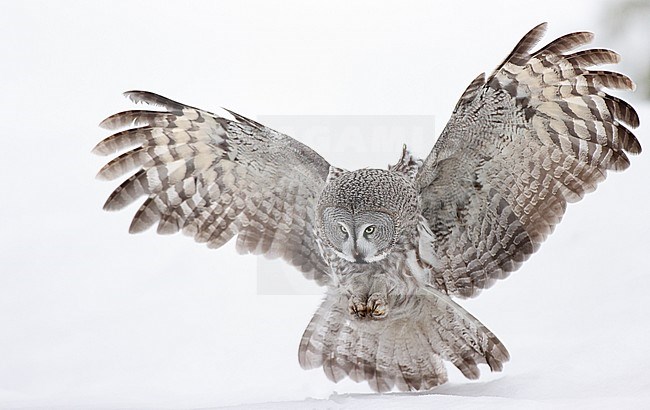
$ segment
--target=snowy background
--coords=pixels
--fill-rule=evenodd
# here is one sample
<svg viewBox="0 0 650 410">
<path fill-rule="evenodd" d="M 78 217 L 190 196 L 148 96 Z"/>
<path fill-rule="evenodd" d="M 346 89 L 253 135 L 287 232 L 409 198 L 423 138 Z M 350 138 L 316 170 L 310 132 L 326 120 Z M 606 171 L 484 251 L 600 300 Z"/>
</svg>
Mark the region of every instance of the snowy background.
<svg viewBox="0 0 650 410">
<path fill-rule="evenodd" d="M 627 62 L 648 54 L 648 40 L 633 30 L 607 39 L 607 3 L 589 1 L 421 2 L 353 2 L 328 0 L 317 2 L 292 1 L 173 2 L 0 1 L 0 111 L 2 119 L 0 165 L 0 408 L 210 408 L 229 406 L 265 408 L 398 407 L 432 408 L 650 408 L 650 268 L 649 153 L 633 158 L 630 170 L 614 175 L 583 201 L 573 205 L 546 244 L 517 272 L 476 299 L 460 302 L 500 337 L 513 357 L 500 374 L 487 374 L 472 383 L 450 367 L 450 383 L 426 394 L 373 394 L 365 384 L 329 382 L 320 369 L 304 372 L 296 361 L 299 338 L 320 300 L 319 294 L 275 295 L 259 291 L 258 276 L 265 266 L 256 257 L 237 255 L 231 243 L 215 252 L 182 236 L 128 235 L 127 230 L 134 207 L 118 213 L 103 213 L 100 206 L 115 184 L 93 179 L 105 159 L 90 154 L 91 147 L 108 133 L 96 126 L 107 115 L 133 107 L 120 93 L 130 89 L 151 90 L 192 105 L 216 111 L 221 105 L 253 118 L 264 118 L 269 126 L 289 132 L 292 116 L 359 116 L 372 125 L 373 118 L 427 116 L 435 119 L 435 134 L 428 139 L 411 138 L 416 154 L 426 155 L 464 88 L 479 72 L 492 70 L 528 29 L 545 20 L 550 23 L 547 41 L 573 30 L 594 30 L 598 47 L 615 47 Z M 342 148 L 318 133 L 293 136 L 313 146 L 334 164 L 352 168 L 393 163 L 399 154 L 387 141 L 376 142 L 363 134 Z M 638 109 L 643 126 L 635 132 L 647 151 L 650 104 L 626 93 Z M 306 284 L 288 265 L 284 270 Z"/>
</svg>

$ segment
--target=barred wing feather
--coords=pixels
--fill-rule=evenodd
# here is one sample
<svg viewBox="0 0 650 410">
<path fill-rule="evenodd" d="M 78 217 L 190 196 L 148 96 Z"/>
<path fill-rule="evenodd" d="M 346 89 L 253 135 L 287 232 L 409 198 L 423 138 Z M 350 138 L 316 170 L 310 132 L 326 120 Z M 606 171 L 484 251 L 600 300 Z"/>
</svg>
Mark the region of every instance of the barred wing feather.
<svg viewBox="0 0 650 410">
<path fill-rule="evenodd" d="M 608 170 L 625 170 L 629 165 L 627 154 L 641 153 L 641 146 L 629 129 L 639 126 L 639 117 L 629 104 L 605 92 L 605 88 L 631 90 L 635 87 L 628 77 L 614 72 L 588 70 L 592 66 L 619 62 L 619 56 L 611 50 L 591 49 L 571 53 L 574 49 L 591 41 L 592 33 L 579 32 L 566 35 L 533 52 L 546 29 L 545 22 L 531 30 L 487 79 L 482 74 L 471 83 L 461 98 L 450 120 L 417 176 L 425 216 L 435 236 L 432 284 L 450 294 L 466 297 L 473 296 L 517 268 L 538 248 L 562 217 L 568 202 L 578 201 L 605 179 Z"/>
<path fill-rule="evenodd" d="M 125 94 L 133 101 L 163 107 L 166 111 L 137 110 L 118 113 L 104 120 L 101 125 L 108 129 L 127 128 L 101 141 L 94 149 L 96 154 L 109 155 L 129 149 L 112 160 L 99 171 L 98 178 L 113 179 L 135 170 L 134 174 L 117 187 L 109 197 L 104 206 L 106 210 L 120 209 L 142 197 L 146 198 L 133 218 L 129 232 L 140 232 L 156 224 L 159 233 L 167 234 L 181 231 L 214 248 L 222 246 L 236 235 L 239 252 L 261 254 L 271 257 L 281 257 L 321 284 L 328 282 L 327 269 L 315 243 L 315 202 L 328 174 L 329 164 L 317 153 L 295 140 L 234 113 L 234 121 L 179 103 L 149 92 L 133 91 Z"/>
</svg>

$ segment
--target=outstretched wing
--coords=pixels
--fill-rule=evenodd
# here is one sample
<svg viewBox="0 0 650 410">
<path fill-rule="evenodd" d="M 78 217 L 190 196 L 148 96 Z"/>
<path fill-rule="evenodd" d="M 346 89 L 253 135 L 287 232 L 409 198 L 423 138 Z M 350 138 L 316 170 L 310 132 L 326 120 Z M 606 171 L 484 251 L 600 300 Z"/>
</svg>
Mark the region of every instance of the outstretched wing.
<svg viewBox="0 0 650 410">
<path fill-rule="evenodd" d="M 282 257 L 322 285 L 327 281 L 327 268 L 319 253 L 314 234 L 316 199 L 322 189 L 329 170 L 329 164 L 313 150 L 291 138 L 234 113 L 235 121 L 219 117 L 211 113 L 179 103 L 149 92 L 135 91 L 124 94 L 134 101 L 162 107 L 167 111 L 136 110 L 115 114 L 102 122 L 101 126 L 111 129 L 129 127 L 99 142 L 93 151 L 98 154 L 108 155 L 136 146 L 112 160 L 99 171 L 98 178 L 114 179 L 134 169 L 135 173 L 114 190 L 104 205 L 107 210 L 120 209 L 142 196 L 146 197 L 133 219 L 129 232 L 140 232 L 157 223 L 159 233 L 167 234 L 181 231 L 216 249 L 237 235 L 237 249 L 243 253 L 263 254 L 270 257 Z"/>
<path fill-rule="evenodd" d="M 545 22 L 531 30 L 487 80 L 481 75 L 470 84 L 458 103 L 450 120 L 417 176 L 425 216 L 434 234 L 433 284 L 451 294 L 469 297 L 518 268 L 541 244 L 560 220 L 568 202 L 578 201 L 606 177 L 607 170 L 623 170 L 629 166 L 627 153 L 641 153 L 640 143 L 624 125 L 638 127 L 639 119 L 633 108 L 623 101 L 604 92 L 604 88 L 631 90 L 635 86 L 628 77 L 614 72 L 588 70 L 591 66 L 619 62 L 619 57 L 613 50 L 593 49 L 571 53 L 574 49 L 591 41 L 592 33 L 580 32 L 565 35 L 533 53 L 532 49 L 538 42 L 547 28 Z"/>
</svg>

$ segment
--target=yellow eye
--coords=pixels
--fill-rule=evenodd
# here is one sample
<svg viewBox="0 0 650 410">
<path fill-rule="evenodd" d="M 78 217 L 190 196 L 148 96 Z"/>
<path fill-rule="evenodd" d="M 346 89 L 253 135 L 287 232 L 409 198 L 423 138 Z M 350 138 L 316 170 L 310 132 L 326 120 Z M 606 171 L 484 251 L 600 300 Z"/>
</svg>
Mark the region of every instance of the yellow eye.
<svg viewBox="0 0 650 410">
<path fill-rule="evenodd" d="M 342 233 L 347 234 L 347 229 L 344 225 L 340 225 L 340 229 Z"/>
<path fill-rule="evenodd" d="M 375 226 L 373 225 L 371 225 L 364 229 L 364 234 L 369 235 L 375 232 Z"/>
</svg>

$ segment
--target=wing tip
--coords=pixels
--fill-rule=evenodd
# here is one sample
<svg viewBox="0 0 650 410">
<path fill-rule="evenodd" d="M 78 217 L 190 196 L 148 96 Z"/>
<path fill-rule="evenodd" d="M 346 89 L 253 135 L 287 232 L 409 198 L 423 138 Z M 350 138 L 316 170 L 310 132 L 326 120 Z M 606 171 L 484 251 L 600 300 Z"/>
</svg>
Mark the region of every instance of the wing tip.
<svg viewBox="0 0 650 410">
<path fill-rule="evenodd" d="M 111 153 L 107 151 L 105 146 L 104 141 L 101 141 L 95 145 L 90 151 L 90 153 L 96 155 L 101 156 L 105 156 L 110 154 Z"/>
<path fill-rule="evenodd" d="M 626 76 L 629 81 L 629 86 L 628 90 L 632 92 L 635 92 L 637 88 L 637 86 L 635 82 L 630 78 Z M 620 62 L 620 59 L 619 60 Z"/>
<path fill-rule="evenodd" d="M 188 106 L 153 92 L 141 90 L 131 90 L 123 93 L 123 96 L 127 98 L 135 104 L 146 104 L 171 110 L 180 111 L 186 108 L 192 108 Z"/>
<path fill-rule="evenodd" d="M 548 30 L 548 25 L 550 24 L 546 21 L 543 21 L 533 28 L 531 31 L 540 30 L 544 30 L 544 31 Z"/>
<path fill-rule="evenodd" d="M 103 181 L 110 181 L 116 178 L 109 177 L 106 173 L 104 168 L 103 168 L 99 170 L 95 176 L 95 179 Z"/>
<path fill-rule="evenodd" d="M 139 90 L 129 90 L 122 93 L 123 96 L 131 101 L 136 104 L 146 102 L 144 98 L 144 96 L 148 93 L 147 91 Z"/>
<path fill-rule="evenodd" d="M 108 130 L 112 130 L 116 128 L 114 124 L 113 125 L 115 115 L 111 115 L 103 120 L 98 124 L 99 127 Z"/>
<path fill-rule="evenodd" d="M 532 40 L 535 42 L 531 46 L 531 48 L 545 35 L 548 30 L 549 22 L 543 22 L 535 26 L 522 38 Z"/>
</svg>

